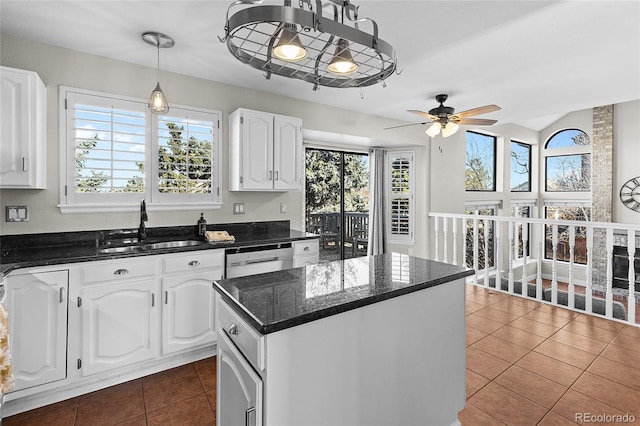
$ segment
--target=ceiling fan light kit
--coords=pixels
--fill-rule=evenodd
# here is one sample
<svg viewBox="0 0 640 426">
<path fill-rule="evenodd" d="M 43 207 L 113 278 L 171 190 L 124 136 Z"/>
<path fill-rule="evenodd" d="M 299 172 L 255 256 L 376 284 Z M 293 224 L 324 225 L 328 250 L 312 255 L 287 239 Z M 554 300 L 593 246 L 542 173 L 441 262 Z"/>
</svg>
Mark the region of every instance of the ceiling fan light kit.
<svg viewBox="0 0 640 426">
<path fill-rule="evenodd" d="M 405 125 L 396 126 L 385 128 L 385 130 L 409 126 L 431 124 L 425 133 L 432 138 L 436 136 L 442 132 L 443 137 L 449 137 L 456 133 L 459 129 L 460 125 L 475 125 L 479 126 L 496 124 L 497 120 L 490 119 L 470 118 L 473 116 L 501 110 L 499 106 L 493 104 L 475 108 L 456 113 L 454 108 L 443 105 L 448 98 L 447 94 L 440 94 L 436 96 L 436 101 L 441 105 L 428 111 L 428 113 L 418 110 L 409 110 L 407 111 L 421 116 L 430 120 L 430 121 Z"/>
<path fill-rule="evenodd" d="M 311 83 L 315 91 L 321 86 L 337 88 L 364 87 L 383 82 L 396 71 L 395 50 L 390 44 L 378 37 L 378 25 L 373 19 L 359 17 L 358 8 L 348 0 L 299 0 L 297 7 L 291 5 L 291 0 L 284 0 L 283 5 L 262 5 L 262 0 L 235 0 L 229 7 L 224 28 L 225 34 L 219 41 L 225 42 L 230 53 L 238 60 L 264 72 L 268 80 L 274 74 Z M 233 6 L 245 6 L 230 16 L 229 12 Z M 371 28 L 369 33 L 363 28 Z"/>
</svg>

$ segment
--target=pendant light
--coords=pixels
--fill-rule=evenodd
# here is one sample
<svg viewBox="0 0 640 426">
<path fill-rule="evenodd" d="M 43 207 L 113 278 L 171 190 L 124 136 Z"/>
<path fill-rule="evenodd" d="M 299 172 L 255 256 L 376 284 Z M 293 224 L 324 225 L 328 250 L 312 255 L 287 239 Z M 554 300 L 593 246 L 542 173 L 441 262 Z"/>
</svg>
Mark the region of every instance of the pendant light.
<svg viewBox="0 0 640 426">
<path fill-rule="evenodd" d="M 327 69 L 332 73 L 338 75 L 348 75 L 353 73 L 358 69 L 358 65 L 353 60 L 349 47 L 349 42 L 343 38 L 339 38 L 334 55 L 328 65 Z"/>
<path fill-rule="evenodd" d="M 274 56 L 282 60 L 289 61 L 299 61 L 303 59 L 307 56 L 307 52 L 300 40 L 298 33 L 296 24 L 285 23 L 279 40 L 274 47 L 273 52 Z"/>
<path fill-rule="evenodd" d="M 170 48 L 174 46 L 174 40 L 170 37 L 161 33 L 155 32 L 146 32 L 141 36 L 145 42 L 156 47 L 157 49 L 157 68 L 158 82 L 150 97 L 148 105 L 151 112 L 155 114 L 166 114 L 169 110 L 169 106 L 164 93 L 160 86 L 159 80 L 160 68 L 159 59 L 160 53 L 159 55 L 160 48 Z"/>
</svg>

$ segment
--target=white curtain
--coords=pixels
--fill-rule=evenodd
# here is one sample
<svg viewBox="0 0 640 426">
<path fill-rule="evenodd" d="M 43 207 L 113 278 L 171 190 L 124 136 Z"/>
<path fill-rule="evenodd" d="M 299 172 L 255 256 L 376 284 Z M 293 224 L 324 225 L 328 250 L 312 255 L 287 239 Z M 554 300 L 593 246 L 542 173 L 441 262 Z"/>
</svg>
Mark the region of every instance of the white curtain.
<svg viewBox="0 0 640 426">
<path fill-rule="evenodd" d="M 370 182 L 369 219 L 368 242 L 368 254 L 373 255 L 385 253 L 386 247 L 386 222 L 385 199 L 385 178 L 386 150 L 375 148 L 370 150 L 369 154 L 370 168 Z"/>
</svg>

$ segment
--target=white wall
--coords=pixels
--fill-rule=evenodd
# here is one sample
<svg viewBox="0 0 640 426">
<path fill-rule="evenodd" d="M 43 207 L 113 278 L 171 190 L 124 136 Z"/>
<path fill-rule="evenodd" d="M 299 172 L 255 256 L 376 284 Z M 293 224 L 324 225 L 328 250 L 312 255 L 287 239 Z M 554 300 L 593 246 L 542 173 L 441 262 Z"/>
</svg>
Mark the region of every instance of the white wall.
<svg viewBox="0 0 640 426">
<path fill-rule="evenodd" d="M 614 163 L 613 192 L 613 222 L 640 224 L 640 213 L 633 211 L 622 204 L 619 197 L 621 186 L 631 178 L 640 177 L 640 101 L 635 101 L 614 105 L 614 149 L 613 153 Z"/>
<path fill-rule="evenodd" d="M 88 214 L 61 214 L 59 210 L 58 175 L 59 162 L 58 95 L 59 85 L 69 86 L 147 99 L 156 81 L 156 69 L 149 68 L 2 35 L 0 42 L 0 65 L 36 71 L 47 86 L 47 190 L 0 190 L 0 212 L 4 212 L 6 205 L 28 205 L 30 217 L 29 222 L 8 223 L 0 220 L 0 235 L 124 228 L 138 227 L 138 213 Z M 229 113 L 241 107 L 300 117 L 303 121 L 304 128 L 339 134 L 353 135 L 375 145 L 407 146 L 425 144 L 425 133 L 413 132 L 388 133 L 383 131 L 384 127 L 402 124 L 396 121 L 274 95 L 161 71 L 161 83 L 170 103 L 213 109 L 222 111 L 222 180 L 221 191 L 223 207 L 219 210 L 204 211 L 208 223 L 240 222 L 290 219 L 292 228 L 302 229 L 304 194 L 300 192 L 274 193 L 246 193 L 228 192 L 228 136 L 227 127 Z M 148 227 L 196 224 L 200 210 L 176 212 L 156 212 L 150 207 Z M 244 202 L 246 214 L 232 215 L 233 202 Z M 288 214 L 280 214 L 280 202 L 287 202 Z M 311 90 L 311 86 L 300 81 L 300 90 Z M 417 193 L 422 207 L 425 203 L 422 193 Z M 256 78 L 263 78 L 262 74 L 256 70 Z M 273 84 L 278 84 L 278 77 L 273 77 Z"/>
</svg>

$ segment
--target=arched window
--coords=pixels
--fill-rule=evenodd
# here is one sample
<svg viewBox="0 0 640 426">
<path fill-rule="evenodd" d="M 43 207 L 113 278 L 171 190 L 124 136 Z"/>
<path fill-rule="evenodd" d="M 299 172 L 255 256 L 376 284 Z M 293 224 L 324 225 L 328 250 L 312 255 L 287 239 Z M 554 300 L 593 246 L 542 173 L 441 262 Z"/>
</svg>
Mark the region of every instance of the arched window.
<svg viewBox="0 0 640 426">
<path fill-rule="evenodd" d="M 583 131 L 576 129 L 568 129 L 557 132 L 549 138 L 545 145 L 545 191 L 550 192 L 587 192 L 591 190 L 591 142 L 589 136 Z"/>
</svg>

